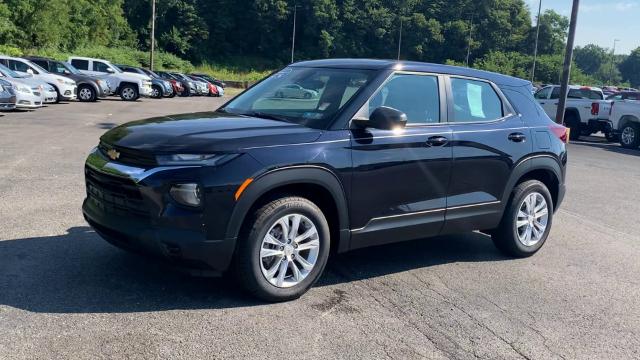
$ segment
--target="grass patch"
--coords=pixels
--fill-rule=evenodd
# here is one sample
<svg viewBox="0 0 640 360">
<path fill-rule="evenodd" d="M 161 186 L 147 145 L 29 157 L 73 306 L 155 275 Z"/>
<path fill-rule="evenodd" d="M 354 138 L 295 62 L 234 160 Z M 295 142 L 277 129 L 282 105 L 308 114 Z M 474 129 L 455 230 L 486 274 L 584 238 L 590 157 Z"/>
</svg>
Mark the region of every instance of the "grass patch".
<svg viewBox="0 0 640 360">
<path fill-rule="evenodd" d="M 246 70 L 224 66 L 225 65 L 214 65 L 205 63 L 195 67 L 195 72 L 200 72 L 208 74 L 216 78 L 231 81 L 257 81 L 271 74 L 272 70 L 262 70 L 246 69 Z"/>
</svg>

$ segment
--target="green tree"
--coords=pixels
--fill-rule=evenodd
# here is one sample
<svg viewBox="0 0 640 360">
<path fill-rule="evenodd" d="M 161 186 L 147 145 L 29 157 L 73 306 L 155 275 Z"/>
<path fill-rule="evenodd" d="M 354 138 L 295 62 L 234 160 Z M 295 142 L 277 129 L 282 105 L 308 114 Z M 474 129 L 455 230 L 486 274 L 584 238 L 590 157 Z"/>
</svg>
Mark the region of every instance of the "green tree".
<svg viewBox="0 0 640 360">
<path fill-rule="evenodd" d="M 574 50 L 574 60 L 577 66 L 583 71 L 588 74 L 594 74 L 599 71 L 605 62 L 610 58 L 607 49 L 593 44 L 589 44 L 583 47 L 576 47 Z"/>
<path fill-rule="evenodd" d="M 626 59 L 620 63 L 618 67 L 624 81 L 628 81 L 631 85 L 631 86 L 636 87 L 640 86 L 640 47 L 632 51 L 630 55 Z"/>
</svg>

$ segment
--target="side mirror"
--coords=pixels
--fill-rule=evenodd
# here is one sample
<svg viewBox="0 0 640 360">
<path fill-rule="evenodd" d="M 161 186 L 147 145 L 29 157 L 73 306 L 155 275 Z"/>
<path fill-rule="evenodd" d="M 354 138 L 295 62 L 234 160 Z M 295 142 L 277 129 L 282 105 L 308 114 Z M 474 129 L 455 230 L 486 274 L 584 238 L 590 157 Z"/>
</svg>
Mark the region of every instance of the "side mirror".
<svg viewBox="0 0 640 360">
<path fill-rule="evenodd" d="M 28 68 L 26 72 L 31 75 L 34 75 L 34 71 L 30 68 Z"/>
<path fill-rule="evenodd" d="M 106 68 L 106 72 L 110 73 L 112 74 L 116 72 L 112 69 L 113 68 L 108 67 Z"/>
<path fill-rule="evenodd" d="M 64 71 L 63 69 L 63 74 L 66 75 L 70 75 L 71 73 L 69 70 L 65 69 Z"/>
<path fill-rule="evenodd" d="M 382 106 L 375 109 L 370 115 L 368 120 L 354 119 L 352 121 L 355 125 L 361 128 L 366 128 L 366 127 L 384 130 L 391 130 L 405 128 L 407 121 L 407 117 L 405 113 L 390 107 Z"/>
</svg>

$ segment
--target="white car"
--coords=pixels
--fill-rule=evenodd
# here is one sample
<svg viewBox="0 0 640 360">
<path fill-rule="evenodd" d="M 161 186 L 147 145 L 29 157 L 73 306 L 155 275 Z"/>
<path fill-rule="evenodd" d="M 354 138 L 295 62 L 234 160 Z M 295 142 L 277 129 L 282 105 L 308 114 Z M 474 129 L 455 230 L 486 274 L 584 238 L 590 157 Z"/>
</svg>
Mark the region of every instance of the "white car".
<svg viewBox="0 0 640 360">
<path fill-rule="evenodd" d="M 0 63 L 17 72 L 24 75 L 28 74 L 33 76 L 35 79 L 44 81 L 55 89 L 56 95 L 54 102 L 74 100 L 77 98 L 77 87 L 76 82 L 66 77 L 50 73 L 38 65 L 28 60 L 20 58 L 0 55 Z"/>
<path fill-rule="evenodd" d="M 45 99 L 44 89 L 44 85 L 42 82 L 26 76 L 21 75 L 0 64 L 0 78 L 9 82 L 12 86 L 13 90 L 16 95 L 16 109 L 33 109 L 42 107 Z"/>
<path fill-rule="evenodd" d="M 150 76 L 134 73 L 130 73 L 124 72 L 116 66 L 106 60 L 100 59 L 70 56 L 68 62 L 76 68 L 82 73 L 89 75 L 98 76 L 103 75 L 113 93 L 120 96 L 123 101 L 136 101 L 140 96 L 149 97 L 152 95 L 152 82 Z"/>
<path fill-rule="evenodd" d="M 291 98 L 306 99 L 310 99 L 318 97 L 318 92 L 314 90 L 307 89 L 297 84 L 290 84 L 282 87 L 275 91 L 275 97 L 280 98 Z"/>
</svg>

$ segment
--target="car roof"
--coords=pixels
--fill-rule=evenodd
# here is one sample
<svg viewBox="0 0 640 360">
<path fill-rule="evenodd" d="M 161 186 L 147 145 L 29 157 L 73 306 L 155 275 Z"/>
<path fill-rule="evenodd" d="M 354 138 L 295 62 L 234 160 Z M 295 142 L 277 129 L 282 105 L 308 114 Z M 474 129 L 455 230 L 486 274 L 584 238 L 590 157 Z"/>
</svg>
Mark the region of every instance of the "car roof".
<svg viewBox="0 0 640 360">
<path fill-rule="evenodd" d="M 69 56 L 69 59 L 85 60 L 89 60 L 93 61 L 94 60 L 111 63 L 109 60 L 97 58 L 84 57 L 78 56 Z"/>
<path fill-rule="evenodd" d="M 353 69 L 384 70 L 397 70 L 423 72 L 437 73 L 473 77 L 491 81 L 499 85 L 518 86 L 530 85 L 530 81 L 506 75 L 486 71 L 463 67 L 411 61 L 386 60 L 378 59 L 326 59 L 324 60 L 315 60 L 298 62 L 289 66 L 296 67 L 317 67 Z"/>
</svg>

